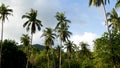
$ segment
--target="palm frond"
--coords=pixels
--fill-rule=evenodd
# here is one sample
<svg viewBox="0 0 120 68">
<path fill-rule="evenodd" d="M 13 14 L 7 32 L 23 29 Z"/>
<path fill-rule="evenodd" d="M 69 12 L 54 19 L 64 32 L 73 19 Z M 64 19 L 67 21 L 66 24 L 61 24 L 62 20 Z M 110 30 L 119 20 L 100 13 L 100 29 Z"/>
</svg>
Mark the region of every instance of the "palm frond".
<svg viewBox="0 0 120 68">
<path fill-rule="evenodd" d="M 118 0 L 115 6 L 115 7 L 117 10 L 120 6 L 120 0 Z"/>
<path fill-rule="evenodd" d="M 30 22 L 26 28 L 27 32 L 28 31 L 30 30 L 30 26 L 31 24 Z"/>
<path fill-rule="evenodd" d="M 23 14 L 22 19 L 25 18 L 31 19 L 30 18 L 30 16 L 26 15 L 24 15 Z"/>
<path fill-rule="evenodd" d="M 23 25 L 24 28 L 29 22 L 30 21 L 26 21 Z"/>
<path fill-rule="evenodd" d="M 36 25 L 39 32 L 41 30 L 41 26 L 40 28 L 41 25 L 38 24 L 40 23 L 36 23 Z"/>
<path fill-rule="evenodd" d="M 109 12 L 105 15 L 108 17 L 112 14 Z"/>
</svg>

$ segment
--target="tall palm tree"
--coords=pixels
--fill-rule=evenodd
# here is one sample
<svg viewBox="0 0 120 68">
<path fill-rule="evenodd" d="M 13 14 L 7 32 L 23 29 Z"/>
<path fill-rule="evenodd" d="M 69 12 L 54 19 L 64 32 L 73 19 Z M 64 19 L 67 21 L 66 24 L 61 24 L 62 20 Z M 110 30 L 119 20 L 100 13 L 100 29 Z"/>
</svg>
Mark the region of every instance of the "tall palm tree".
<svg viewBox="0 0 120 68">
<path fill-rule="evenodd" d="M 120 32 L 120 18 L 118 14 L 114 8 L 113 8 L 112 12 L 107 13 L 109 23 L 110 22 L 111 23 L 109 27 L 113 26 L 112 27 L 114 32 L 110 34 L 116 33 L 119 32 Z M 113 64 L 114 68 L 116 68 L 116 62 L 115 57 L 112 57 Z M 115 55 L 114 48 L 115 47 L 111 46 L 111 51 L 113 55 Z M 110 42 L 112 46 L 113 45 L 114 45 L 112 40 L 113 40 L 112 35 L 111 36 L 111 40 L 112 42 Z"/>
<path fill-rule="evenodd" d="M 46 31 L 45 29 L 42 36 L 46 37 L 45 38 L 45 44 L 47 52 L 48 64 L 48 68 L 49 68 L 49 49 L 53 48 L 52 47 L 53 44 L 54 46 L 54 41 L 56 34 L 52 32 L 54 31 L 50 28 L 46 28 Z"/>
<path fill-rule="evenodd" d="M 25 14 L 25 15 L 22 16 L 22 20 L 24 18 L 28 19 L 23 25 L 23 27 L 26 27 L 26 29 L 28 32 L 31 28 L 31 46 L 32 44 L 33 35 L 36 31 L 36 27 L 40 32 L 42 26 L 44 26 L 40 23 L 42 22 L 38 19 L 37 18 L 37 10 L 31 9 L 31 11 L 30 12 Z"/>
<path fill-rule="evenodd" d="M 21 38 L 21 42 L 22 44 L 25 49 L 25 53 L 27 53 L 27 59 L 26 68 L 28 68 L 29 61 L 30 55 L 30 45 L 29 47 L 30 43 L 30 38 L 27 34 L 23 34 Z"/>
<path fill-rule="evenodd" d="M 69 31 L 68 30 L 69 27 L 68 24 L 69 23 L 71 22 L 67 19 L 66 18 L 64 14 L 64 13 L 57 12 L 55 18 L 56 16 L 56 18 L 58 22 L 57 27 L 56 25 L 55 29 L 58 33 L 58 34 L 60 41 L 60 53 L 59 64 L 59 68 L 61 68 L 61 50 L 63 42 L 67 41 L 71 34 L 73 34 Z"/>
<path fill-rule="evenodd" d="M 107 20 L 111 23 L 110 26 L 112 26 L 114 31 L 118 31 L 116 32 L 120 31 L 120 16 L 119 18 L 118 14 L 114 8 L 112 11 L 112 12 L 107 13 L 108 19 Z"/>
<path fill-rule="evenodd" d="M 2 51 L 2 47 L 3 35 L 3 30 L 5 19 L 8 19 L 8 15 L 12 15 L 13 10 L 8 8 L 10 6 L 5 6 L 5 4 L 2 4 L 0 7 L 0 18 L 2 22 L 2 24 L 1 28 L 2 26 L 1 31 L 1 42 L 0 55 L 0 66 L 1 68 L 1 63 L 2 55 L 1 57 Z"/>
<path fill-rule="evenodd" d="M 71 60 L 70 62 L 71 58 L 71 54 L 74 50 L 73 47 L 74 49 L 73 44 L 74 46 L 73 41 L 72 43 L 69 39 L 65 44 L 67 49 L 68 61 L 69 68 L 70 68 L 70 64 Z"/>
<path fill-rule="evenodd" d="M 24 29 L 26 26 L 26 29 L 28 32 L 31 28 L 31 41 L 29 42 L 31 42 L 29 51 L 31 48 L 32 43 L 33 35 L 36 31 L 36 27 L 38 30 L 39 31 L 40 31 L 42 26 L 41 22 L 38 18 L 37 20 L 37 10 L 31 9 L 31 11 L 30 12 L 25 14 L 25 15 L 22 16 L 22 20 L 24 18 L 28 19 L 23 25 Z M 26 68 L 28 68 L 27 66 Z M 28 59 L 29 59 L 29 58 L 28 57 Z"/>
<path fill-rule="evenodd" d="M 105 19 L 105 23 L 107 26 L 108 33 L 110 34 L 109 25 L 107 19 L 107 17 L 105 5 L 108 3 L 109 5 L 110 1 L 111 0 L 89 0 L 89 6 L 93 5 L 97 7 L 100 7 L 102 5 L 104 12 Z"/>
</svg>

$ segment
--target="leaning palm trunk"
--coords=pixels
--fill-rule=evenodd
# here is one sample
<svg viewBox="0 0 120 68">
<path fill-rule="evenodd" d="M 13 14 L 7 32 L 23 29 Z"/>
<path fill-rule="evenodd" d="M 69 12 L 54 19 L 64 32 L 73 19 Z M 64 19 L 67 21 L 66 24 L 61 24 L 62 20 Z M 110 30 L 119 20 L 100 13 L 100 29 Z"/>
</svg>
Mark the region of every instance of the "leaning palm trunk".
<svg viewBox="0 0 120 68">
<path fill-rule="evenodd" d="M 60 38 L 60 53 L 59 64 L 59 68 L 61 68 L 61 54 L 62 44 L 62 40 Z"/>
<path fill-rule="evenodd" d="M 107 30 L 109 34 L 109 39 L 111 39 L 111 35 L 109 27 L 109 24 L 107 18 L 106 9 L 104 3 L 102 3 L 103 8 L 104 12 L 105 19 L 105 23 L 107 26 Z"/>
<path fill-rule="evenodd" d="M 2 24 L 1 33 L 1 41 L 0 46 L 1 44 L 0 51 L 0 68 L 2 68 L 2 47 L 3 35 L 3 30 L 4 22 L 2 20 Z"/>
<path fill-rule="evenodd" d="M 106 10 L 104 3 L 102 3 L 103 8 L 106 21 L 105 22 L 107 26 L 107 30 L 109 35 L 109 39 L 112 44 L 111 33 L 109 28 L 109 24 L 107 19 Z M 113 63 L 113 67 L 116 68 L 116 65 L 117 64 Z M 113 47 L 111 51 L 112 51 L 112 54 L 114 54 Z M 113 61 L 114 63 L 114 58 L 113 57 Z M 110 46 L 112 47 L 111 43 Z"/>
</svg>

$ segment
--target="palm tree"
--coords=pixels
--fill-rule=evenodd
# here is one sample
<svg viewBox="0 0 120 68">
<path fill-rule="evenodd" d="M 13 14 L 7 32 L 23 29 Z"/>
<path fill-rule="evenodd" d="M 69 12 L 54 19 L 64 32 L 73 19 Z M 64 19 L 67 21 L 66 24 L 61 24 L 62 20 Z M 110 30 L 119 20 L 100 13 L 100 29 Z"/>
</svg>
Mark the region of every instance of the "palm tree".
<svg viewBox="0 0 120 68">
<path fill-rule="evenodd" d="M 79 58 L 78 56 L 80 55 L 78 54 L 80 50 L 80 48 L 77 44 L 73 44 L 74 52 L 75 57 L 74 55 L 75 58 L 77 62 Z"/>
<path fill-rule="evenodd" d="M 70 62 L 71 58 L 71 53 L 74 51 L 73 46 L 74 45 L 73 42 L 72 43 L 69 39 L 65 44 L 67 49 L 68 59 L 69 68 L 70 68 L 70 63 L 71 61 Z"/>
<path fill-rule="evenodd" d="M 29 38 L 28 34 L 23 34 L 21 38 L 21 42 L 23 46 L 29 46 L 30 44 L 30 36 Z"/>
<path fill-rule="evenodd" d="M 65 18 L 67 17 L 64 16 L 64 13 L 57 12 L 55 18 L 56 16 L 56 18 L 58 22 L 57 27 L 56 25 L 55 29 L 58 33 L 58 34 L 60 41 L 60 53 L 59 64 L 59 68 L 61 68 L 61 53 L 62 43 L 68 40 L 68 39 L 72 33 L 69 31 L 68 30 L 69 27 L 68 24 L 69 23 L 71 22 Z"/>
<path fill-rule="evenodd" d="M 62 13 L 58 12 L 57 11 L 55 18 L 56 16 L 56 18 L 58 22 L 58 23 L 55 28 L 56 30 L 61 24 L 66 23 L 71 23 L 71 21 L 67 19 L 66 18 L 64 14 L 65 13 L 60 12 Z"/>
<path fill-rule="evenodd" d="M 112 11 L 112 12 L 106 14 L 109 16 L 108 21 L 110 21 L 111 24 L 109 25 L 113 27 L 113 31 L 116 31 L 112 33 L 120 32 L 120 18 L 118 14 L 114 8 Z M 112 58 L 113 62 L 114 68 L 116 68 L 116 61 L 114 57 Z M 115 54 L 114 49 L 113 45 L 112 47 L 111 45 L 112 49 L 111 51 L 114 56 Z M 112 42 L 110 43 L 114 45 L 114 43 Z M 112 39 L 113 41 L 113 38 Z"/>
<path fill-rule="evenodd" d="M 27 58 L 26 68 L 28 68 L 29 61 L 30 55 L 30 45 L 29 47 L 30 43 L 30 38 L 27 34 L 23 34 L 21 38 L 21 42 L 22 44 L 25 49 L 25 54 L 26 52 L 28 57 Z"/>
<path fill-rule="evenodd" d="M 31 48 L 32 43 L 33 35 L 36 31 L 36 26 L 37 28 L 40 32 L 42 25 L 40 20 L 36 18 L 37 16 L 37 10 L 31 9 L 31 11 L 30 12 L 25 14 L 25 15 L 22 16 L 22 20 L 24 18 L 28 19 L 23 25 L 23 27 L 26 27 L 26 30 L 29 31 L 31 26 L 31 41 L 29 42 L 31 42 L 29 51 Z M 26 68 L 28 68 L 27 66 Z M 28 57 L 28 59 L 29 59 L 29 58 Z"/>
<path fill-rule="evenodd" d="M 54 35 L 56 34 L 52 32 L 54 31 L 50 28 L 46 28 L 46 30 L 44 30 L 44 32 L 42 36 L 46 37 L 45 38 L 45 43 L 47 52 L 48 64 L 48 68 L 49 68 L 49 49 L 53 48 L 52 47 L 53 44 L 54 46 L 54 40 L 56 35 Z"/>
<path fill-rule="evenodd" d="M 120 0 L 117 0 L 117 2 L 115 6 L 115 7 L 117 10 L 120 6 Z"/>
<path fill-rule="evenodd" d="M 108 26 L 112 26 L 114 31 L 120 31 L 120 16 L 119 18 L 118 14 L 114 8 L 112 11 L 112 12 L 107 13 L 108 19 L 107 19 L 111 24 Z"/>
<path fill-rule="evenodd" d="M 23 27 L 26 27 L 26 30 L 29 31 L 30 29 L 31 26 L 31 46 L 32 44 L 33 35 L 36 31 L 36 26 L 39 31 L 40 31 L 42 26 L 44 25 L 42 25 L 40 20 L 36 18 L 37 16 L 37 10 L 31 9 L 31 11 L 30 12 L 25 14 L 25 15 L 22 16 L 22 20 L 24 18 L 28 19 L 23 25 Z"/>
<path fill-rule="evenodd" d="M 93 5 L 97 7 L 100 7 L 102 5 L 104 11 L 105 21 L 106 26 L 107 24 L 107 29 L 110 36 L 110 34 L 109 25 L 107 19 L 107 17 L 105 5 L 108 3 L 109 5 L 110 1 L 111 0 L 89 0 L 89 6 Z"/>
<path fill-rule="evenodd" d="M 81 41 L 79 45 L 81 46 L 81 50 L 80 51 L 82 55 L 83 53 L 83 58 L 87 58 L 90 59 L 91 55 L 91 53 L 89 49 L 86 47 L 90 46 L 86 43 L 82 42 Z"/>
<path fill-rule="evenodd" d="M 2 21 L 1 36 L 1 42 L 0 55 L 0 66 L 1 68 L 1 63 L 2 55 L 1 57 L 2 51 L 2 47 L 3 35 L 3 28 L 5 20 L 6 19 L 8 19 L 8 15 L 12 15 L 11 12 L 12 14 L 13 10 L 8 8 L 10 6 L 5 6 L 5 4 L 2 4 L 0 7 L 0 18 Z"/>
</svg>

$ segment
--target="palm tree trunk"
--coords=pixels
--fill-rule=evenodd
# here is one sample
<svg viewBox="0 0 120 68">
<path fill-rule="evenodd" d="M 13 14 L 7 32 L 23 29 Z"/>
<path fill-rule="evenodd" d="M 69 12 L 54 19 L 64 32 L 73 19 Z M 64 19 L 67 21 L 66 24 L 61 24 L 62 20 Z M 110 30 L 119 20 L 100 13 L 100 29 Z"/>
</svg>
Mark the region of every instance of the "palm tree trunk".
<svg viewBox="0 0 120 68">
<path fill-rule="evenodd" d="M 28 54 L 27 59 L 26 68 L 28 68 L 30 56 L 30 47 L 28 45 L 27 52 Z"/>
<path fill-rule="evenodd" d="M 110 30 L 109 29 L 109 25 L 107 20 L 106 9 L 104 3 L 101 5 L 103 5 L 104 13 L 106 21 L 107 28 L 109 35 L 109 39 L 111 43 L 112 43 L 111 34 Z M 113 67 L 116 68 L 116 66 L 117 65 L 113 64 Z M 112 54 L 114 54 L 113 47 L 112 49 Z M 113 58 L 113 63 L 115 61 Z M 111 44 L 110 45 L 112 48 L 112 44 Z"/>
<path fill-rule="evenodd" d="M 32 44 L 33 36 L 33 32 L 31 35 L 31 46 Z"/>
<path fill-rule="evenodd" d="M 59 64 L 59 68 L 61 68 L 61 52 L 62 44 L 62 40 L 60 38 L 60 53 Z"/>
<path fill-rule="evenodd" d="M 48 68 L 49 68 L 49 55 L 47 50 L 47 54 L 48 62 Z"/>
<path fill-rule="evenodd" d="M 54 52 L 52 52 L 52 53 L 53 65 L 54 68 L 57 67 L 55 65 L 55 61 Z"/>
<path fill-rule="evenodd" d="M 114 64 L 114 68 L 116 68 L 116 64 Z"/>
<path fill-rule="evenodd" d="M 28 55 L 27 59 L 26 68 L 28 68 L 29 64 L 30 57 L 31 53 L 31 49 L 32 45 L 33 34 L 31 34 L 31 36 L 30 47 L 28 45 Z"/>
<path fill-rule="evenodd" d="M 29 56 L 27 59 L 26 68 L 28 68 L 29 62 Z"/>
<path fill-rule="evenodd" d="M 69 68 L 70 68 L 70 54 L 68 52 L 68 62 Z"/>
<path fill-rule="evenodd" d="M 1 44 L 0 51 L 0 68 L 2 68 L 2 47 L 3 35 L 3 30 L 4 22 L 2 20 L 2 24 L 1 33 L 1 42 L 0 46 Z"/>
<path fill-rule="evenodd" d="M 111 35 L 110 33 L 109 26 L 106 13 L 106 9 L 104 3 L 102 3 L 103 8 L 104 12 L 105 19 L 105 23 L 107 26 L 107 30 L 109 34 L 110 38 L 111 38 L 110 34 Z"/>
<path fill-rule="evenodd" d="M 1 35 L 1 43 L 3 40 L 3 30 L 4 22 L 2 20 L 2 24 Z"/>
</svg>

